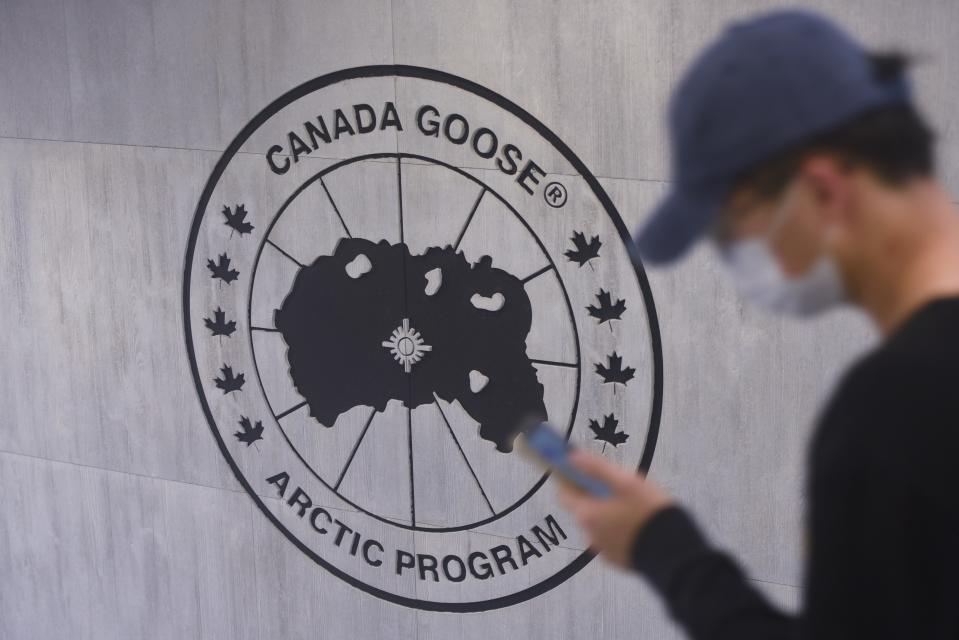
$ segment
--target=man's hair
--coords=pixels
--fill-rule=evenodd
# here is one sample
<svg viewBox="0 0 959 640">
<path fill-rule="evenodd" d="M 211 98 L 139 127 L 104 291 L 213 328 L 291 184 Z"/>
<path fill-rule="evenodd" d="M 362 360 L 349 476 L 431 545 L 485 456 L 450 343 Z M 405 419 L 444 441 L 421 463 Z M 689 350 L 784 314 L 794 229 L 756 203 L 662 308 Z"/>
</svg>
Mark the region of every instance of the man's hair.
<svg viewBox="0 0 959 640">
<path fill-rule="evenodd" d="M 736 184 L 755 190 L 761 198 L 774 198 L 781 193 L 806 158 L 815 153 L 833 153 L 850 166 L 861 166 L 872 172 L 881 181 L 891 186 L 901 185 L 912 178 L 932 176 L 934 169 L 933 146 L 935 135 L 911 103 L 879 108 L 860 115 L 767 160 L 742 175 Z M 910 60 L 901 53 L 878 53 L 870 55 L 876 79 L 880 82 L 899 81 Z"/>
</svg>

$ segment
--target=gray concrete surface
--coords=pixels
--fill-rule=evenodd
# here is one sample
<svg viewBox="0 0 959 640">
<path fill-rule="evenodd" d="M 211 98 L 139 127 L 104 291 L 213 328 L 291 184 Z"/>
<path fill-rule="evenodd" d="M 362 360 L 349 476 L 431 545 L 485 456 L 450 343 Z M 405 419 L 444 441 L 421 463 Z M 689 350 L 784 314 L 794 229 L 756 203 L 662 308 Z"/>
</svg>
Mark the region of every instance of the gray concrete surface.
<svg viewBox="0 0 959 640">
<path fill-rule="evenodd" d="M 491 88 L 526 108 L 565 140 L 594 172 L 631 228 L 637 226 L 668 180 L 668 152 L 662 122 L 665 101 L 685 63 L 726 21 L 784 3 L 765 1 L 464 2 L 417 0 L 293 2 L 4 0 L 0 13 L 0 414 L 0 638 L 25 638 L 655 638 L 681 638 L 654 594 L 640 580 L 595 562 L 557 588 L 522 604 L 482 613 L 436 613 L 397 606 L 355 589 L 310 561 L 259 512 L 224 462 L 201 411 L 185 354 L 181 307 L 184 248 L 202 186 L 230 140 L 267 103 L 299 83 L 332 70 L 368 64 L 411 63 L 446 70 Z M 811 324 L 773 318 L 740 304 L 708 249 L 700 249 L 676 270 L 649 274 L 663 336 L 665 384 L 662 426 L 651 473 L 689 506 L 716 543 L 735 554 L 760 589 L 789 610 L 800 605 L 805 444 L 818 408 L 841 371 L 875 339 L 865 320 L 843 311 Z M 901 46 L 925 57 L 917 72 L 918 94 L 941 135 L 941 173 L 954 190 L 959 184 L 957 120 L 959 5 L 951 0 L 893 1 L 837 0 L 805 4 L 835 15 L 871 46 Z M 262 161 L 262 152 L 251 149 L 239 154 L 250 163 Z M 317 170 L 331 159 L 309 158 Z M 263 490 L 267 505 L 283 506 Z"/>
</svg>

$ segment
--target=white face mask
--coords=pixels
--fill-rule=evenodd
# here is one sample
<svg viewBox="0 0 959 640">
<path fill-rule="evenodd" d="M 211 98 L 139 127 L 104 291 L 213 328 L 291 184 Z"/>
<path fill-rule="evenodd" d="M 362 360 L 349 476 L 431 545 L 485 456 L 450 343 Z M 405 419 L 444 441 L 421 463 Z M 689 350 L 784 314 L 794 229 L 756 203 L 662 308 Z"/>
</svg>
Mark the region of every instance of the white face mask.
<svg viewBox="0 0 959 640">
<path fill-rule="evenodd" d="M 784 273 L 769 245 L 782 225 L 795 189 L 790 189 L 775 213 L 770 231 L 764 238 L 749 238 L 737 241 L 720 252 L 741 295 L 751 302 L 772 311 L 800 316 L 812 315 L 843 303 L 846 297 L 840 274 L 835 262 L 825 251 L 804 275 L 792 278 Z"/>
</svg>

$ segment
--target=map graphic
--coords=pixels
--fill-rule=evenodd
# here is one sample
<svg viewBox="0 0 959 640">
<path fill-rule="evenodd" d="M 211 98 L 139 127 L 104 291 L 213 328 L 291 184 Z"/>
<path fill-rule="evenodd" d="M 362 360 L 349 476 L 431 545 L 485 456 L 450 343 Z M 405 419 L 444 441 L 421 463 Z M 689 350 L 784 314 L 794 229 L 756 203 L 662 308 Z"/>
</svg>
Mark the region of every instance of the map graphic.
<svg viewBox="0 0 959 640">
<path fill-rule="evenodd" d="M 310 414 L 321 424 L 330 428 L 340 414 L 362 404 L 383 412 L 389 400 L 400 400 L 410 409 L 442 399 L 448 402 L 458 401 L 479 426 L 479 437 L 494 443 L 498 452 L 510 452 L 516 427 L 529 416 L 545 420 L 544 389 L 526 353 L 526 340 L 531 324 L 532 309 L 521 279 L 493 265 L 488 255 L 471 264 L 450 246 L 429 248 L 421 255 L 411 254 L 405 244 L 344 237 L 330 256 L 321 256 L 300 271 L 274 320 L 286 343 L 290 375 L 297 390 L 308 403 Z"/>
</svg>

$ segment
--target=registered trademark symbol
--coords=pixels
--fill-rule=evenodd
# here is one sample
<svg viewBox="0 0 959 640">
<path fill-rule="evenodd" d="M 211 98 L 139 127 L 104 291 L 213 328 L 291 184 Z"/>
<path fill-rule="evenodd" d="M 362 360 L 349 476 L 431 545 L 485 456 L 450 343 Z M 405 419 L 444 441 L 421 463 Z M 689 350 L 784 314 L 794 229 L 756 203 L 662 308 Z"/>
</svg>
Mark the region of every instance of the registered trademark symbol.
<svg viewBox="0 0 959 640">
<path fill-rule="evenodd" d="M 564 206 L 567 200 L 567 192 L 565 187 L 561 183 L 553 181 L 546 185 L 543 193 L 546 203 L 553 208 L 559 208 Z"/>
</svg>

